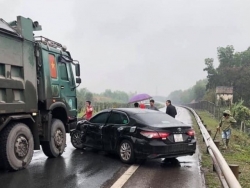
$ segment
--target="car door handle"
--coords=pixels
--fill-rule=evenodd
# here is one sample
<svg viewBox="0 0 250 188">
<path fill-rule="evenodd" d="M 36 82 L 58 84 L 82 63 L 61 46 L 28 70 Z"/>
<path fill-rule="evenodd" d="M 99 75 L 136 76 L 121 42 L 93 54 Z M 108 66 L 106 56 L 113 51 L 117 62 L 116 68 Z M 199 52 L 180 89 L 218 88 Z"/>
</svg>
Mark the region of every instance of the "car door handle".
<svg viewBox="0 0 250 188">
<path fill-rule="evenodd" d="M 61 86 L 61 89 L 64 89 L 64 86 Z"/>
</svg>

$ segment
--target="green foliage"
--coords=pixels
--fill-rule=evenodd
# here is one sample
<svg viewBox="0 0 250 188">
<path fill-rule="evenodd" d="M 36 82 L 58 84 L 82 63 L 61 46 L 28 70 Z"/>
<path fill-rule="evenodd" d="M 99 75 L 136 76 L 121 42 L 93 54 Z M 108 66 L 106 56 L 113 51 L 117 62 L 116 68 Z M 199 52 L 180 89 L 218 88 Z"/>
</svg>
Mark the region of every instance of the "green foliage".
<svg viewBox="0 0 250 188">
<path fill-rule="evenodd" d="M 181 102 L 181 100 L 182 90 L 178 90 L 171 92 L 168 96 L 167 98 L 171 100 L 174 104 L 180 104 Z"/>
<path fill-rule="evenodd" d="M 196 83 L 193 87 L 183 91 L 182 90 L 178 90 L 174 91 L 169 94 L 168 98 L 173 101 L 174 104 L 183 104 L 192 102 L 193 100 L 197 101 L 198 100 L 202 100 L 206 92 L 207 79 L 203 79 L 205 80 L 200 80 L 196 82 Z"/>
<path fill-rule="evenodd" d="M 249 120 L 250 118 L 250 109 L 243 105 L 244 101 L 242 100 L 241 100 L 237 103 L 235 103 L 232 107 L 233 114 L 235 118 L 238 122 L 243 121 L 243 122 Z"/>
<path fill-rule="evenodd" d="M 210 89 L 208 90 L 207 90 L 203 98 L 203 100 L 213 102 L 211 103 L 215 103 L 216 102 L 215 89 Z"/>
<path fill-rule="evenodd" d="M 205 91 L 207 82 L 206 80 L 201 80 L 195 83 L 197 84 L 193 87 L 195 100 L 201 100 L 204 96 L 206 92 L 206 89 Z"/>
<path fill-rule="evenodd" d="M 92 104 L 97 103 L 119 103 L 119 104 L 123 103 L 127 103 L 130 97 L 136 94 L 137 93 L 128 93 L 121 91 L 114 91 L 114 92 L 109 89 L 106 89 L 103 93 L 99 94 L 93 93 L 89 91 L 89 90 L 85 88 L 82 88 L 77 90 L 78 110 L 79 114 L 81 112 L 85 105 L 85 102 L 88 100 L 92 102 Z"/>
<path fill-rule="evenodd" d="M 243 133 L 236 129 L 232 129 L 232 135 L 230 139 L 229 146 L 229 150 L 222 150 L 222 145 L 221 134 L 217 134 L 215 139 L 221 142 L 219 148 L 223 156 L 228 164 L 235 164 L 239 165 L 241 173 L 240 176 L 239 181 L 242 187 L 246 188 L 250 188 L 250 180 L 249 176 L 250 166 L 250 150 L 249 146 L 250 144 L 250 140 L 247 134 Z M 211 158 L 206 152 L 207 148 L 202 140 L 203 138 L 196 126 L 194 126 L 196 132 L 196 136 L 198 141 L 202 159 L 202 168 L 205 176 L 207 187 L 221 187 L 220 184 L 219 179 L 217 179 L 217 175 L 213 171 L 211 163 Z M 216 132 L 216 128 L 220 122 L 215 119 L 206 111 L 196 111 L 202 119 L 207 126 L 207 129 L 211 131 L 213 138 Z M 194 121 L 195 125 L 198 125 L 195 120 Z M 237 105 L 241 106 L 240 104 Z"/>
<path fill-rule="evenodd" d="M 105 97 L 110 98 L 114 101 L 112 102 L 120 102 L 124 103 L 122 102 L 126 103 L 128 102 L 130 97 L 133 95 L 135 95 L 135 93 L 129 93 L 129 94 L 123 91 L 113 91 L 109 89 L 106 89 L 102 94 L 101 92 L 100 96 L 104 96 Z"/>
<path fill-rule="evenodd" d="M 248 87 L 250 84 L 250 47 L 246 51 L 240 52 L 235 52 L 234 47 L 232 46 L 228 46 L 226 47 L 221 47 L 217 48 L 217 52 L 219 63 L 219 65 L 216 69 L 213 64 L 213 59 L 209 58 L 205 59 L 205 66 L 206 66 L 203 70 L 207 72 L 208 83 L 207 84 L 207 90 L 212 90 L 216 88 L 216 86 L 229 86 L 229 87 L 233 86 L 234 90 L 234 100 L 238 102 L 241 98 L 245 101 L 245 105 L 249 107 L 250 105 L 250 87 Z"/>
</svg>

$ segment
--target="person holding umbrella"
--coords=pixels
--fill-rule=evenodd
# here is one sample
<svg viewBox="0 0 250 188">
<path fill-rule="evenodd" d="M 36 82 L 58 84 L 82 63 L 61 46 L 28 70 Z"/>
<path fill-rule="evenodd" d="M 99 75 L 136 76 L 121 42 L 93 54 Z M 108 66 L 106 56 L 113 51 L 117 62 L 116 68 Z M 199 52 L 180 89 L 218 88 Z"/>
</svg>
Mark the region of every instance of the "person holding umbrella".
<svg viewBox="0 0 250 188">
<path fill-rule="evenodd" d="M 141 102 L 140 105 L 140 107 L 141 109 L 145 109 L 145 104 Z"/>
<path fill-rule="evenodd" d="M 139 105 L 140 108 L 144 109 L 145 108 L 145 104 L 142 102 L 140 101 L 142 101 L 152 98 L 150 95 L 143 93 L 142 94 L 138 94 L 134 96 L 129 99 L 129 103 L 130 103 L 141 102 L 140 104 Z"/>
</svg>

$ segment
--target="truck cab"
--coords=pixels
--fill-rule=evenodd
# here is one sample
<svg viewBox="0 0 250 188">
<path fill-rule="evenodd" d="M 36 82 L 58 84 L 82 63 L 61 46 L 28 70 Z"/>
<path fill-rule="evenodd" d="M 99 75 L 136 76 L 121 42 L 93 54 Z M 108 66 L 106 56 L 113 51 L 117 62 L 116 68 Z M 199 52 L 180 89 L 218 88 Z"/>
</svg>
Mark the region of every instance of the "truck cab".
<svg viewBox="0 0 250 188">
<path fill-rule="evenodd" d="M 0 149 L 0 168 L 11 170 L 19 170 L 27 167 L 31 160 L 33 155 L 33 150 L 39 150 L 41 145 L 44 153 L 49 157 L 58 157 L 62 154 L 66 146 L 66 133 L 76 126 L 77 120 L 77 107 L 76 88 L 81 83 L 80 74 L 80 65 L 78 61 L 73 59 L 69 51 L 59 43 L 41 36 L 34 37 L 34 32 L 42 29 L 37 21 L 33 22 L 31 19 L 18 16 L 16 20 L 8 23 L 0 18 Z"/>
</svg>

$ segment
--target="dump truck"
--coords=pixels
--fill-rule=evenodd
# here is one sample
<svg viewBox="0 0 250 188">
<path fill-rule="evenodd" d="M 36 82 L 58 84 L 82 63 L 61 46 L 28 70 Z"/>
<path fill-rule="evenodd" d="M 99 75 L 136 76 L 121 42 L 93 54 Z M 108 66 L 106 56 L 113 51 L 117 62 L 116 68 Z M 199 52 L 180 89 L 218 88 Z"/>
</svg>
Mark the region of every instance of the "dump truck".
<svg viewBox="0 0 250 188">
<path fill-rule="evenodd" d="M 14 171 L 26 168 L 32 160 L 34 150 L 40 150 L 40 147 L 46 156 L 53 158 L 60 156 L 64 152 L 66 145 L 66 135 L 71 129 L 75 128 L 77 121 L 77 107 L 76 88 L 81 84 L 80 71 L 80 65 L 78 61 L 73 59 L 66 47 L 57 42 L 41 36 L 35 36 L 34 32 L 43 30 L 40 24 L 36 21 L 18 15 L 16 20 L 8 23 L 0 18 L 0 168 L 2 169 Z"/>
</svg>

